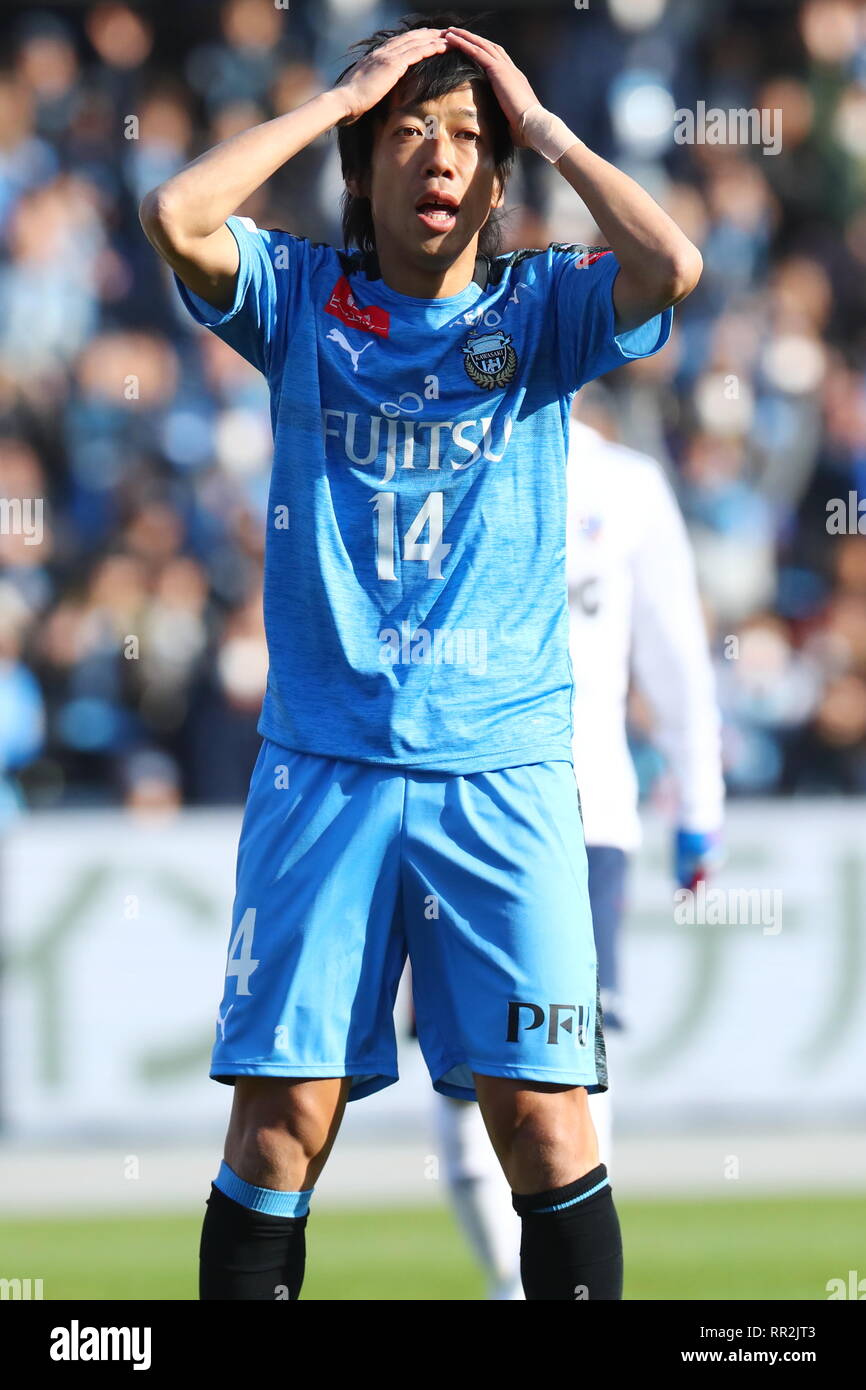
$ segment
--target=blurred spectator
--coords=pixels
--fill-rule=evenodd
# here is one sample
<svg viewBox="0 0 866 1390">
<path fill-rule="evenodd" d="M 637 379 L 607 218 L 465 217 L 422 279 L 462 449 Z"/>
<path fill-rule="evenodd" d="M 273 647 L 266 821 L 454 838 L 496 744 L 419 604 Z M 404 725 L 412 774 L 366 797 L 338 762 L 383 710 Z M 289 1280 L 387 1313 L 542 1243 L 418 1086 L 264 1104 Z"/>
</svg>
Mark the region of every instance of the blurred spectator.
<svg viewBox="0 0 866 1390">
<path fill-rule="evenodd" d="M 393 2 L 226 0 L 161 9 L 108 0 L 78 8 L 8 4 L 0 21 L 9 57 L 0 84 L 0 817 L 28 797 L 33 805 L 113 800 L 144 812 L 243 798 L 259 744 L 255 726 L 268 668 L 261 613 L 261 571 L 271 447 L 267 386 L 254 370 L 211 335 L 195 329 L 137 223 L 140 196 L 219 139 L 294 107 L 335 79 L 347 43 L 404 12 Z M 608 379 L 623 440 L 660 457 L 677 489 L 693 536 L 725 714 L 727 771 L 732 793 L 866 792 L 866 18 L 856 0 L 805 0 L 797 6 L 689 5 L 683 0 L 617 0 L 585 10 L 498 7 L 484 27 L 527 72 L 540 95 L 596 148 L 641 180 L 701 247 L 706 268 L 699 288 L 676 312 L 675 336 L 667 352 Z M 333 134 L 305 149 L 239 211 L 313 240 L 338 240 L 341 184 Z M 602 238 L 579 200 L 544 162 L 521 153 L 502 220 L 505 247 Z M 781 148 L 697 138 L 677 144 L 675 118 L 704 107 L 755 109 L 781 122 Z M 850 519 L 843 531 L 827 526 L 834 498 Z M 637 732 L 649 716 L 632 701 Z"/>
</svg>

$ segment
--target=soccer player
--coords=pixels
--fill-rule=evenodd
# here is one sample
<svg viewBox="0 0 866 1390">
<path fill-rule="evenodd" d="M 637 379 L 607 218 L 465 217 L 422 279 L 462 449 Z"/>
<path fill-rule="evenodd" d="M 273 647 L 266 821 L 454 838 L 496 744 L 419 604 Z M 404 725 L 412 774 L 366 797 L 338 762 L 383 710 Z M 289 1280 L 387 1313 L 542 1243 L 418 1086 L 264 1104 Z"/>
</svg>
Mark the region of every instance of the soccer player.
<svg viewBox="0 0 866 1390">
<path fill-rule="evenodd" d="M 307 1209 L 347 1104 L 397 1080 L 393 1001 L 407 950 L 412 962 L 420 1046 L 436 1090 L 478 1101 L 522 1222 L 522 1275 L 527 1299 L 621 1299 L 622 1253 L 618 1220 L 588 1109 L 588 1095 L 608 1086 L 572 745 L 565 550 L 567 404 L 583 382 L 667 342 L 674 305 L 700 277 L 700 253 L 637 183 L 594 154 L 548 110 L 502 48 L 444 18 L 376 32 L 330 91 L 207 152 L 144 198 L 140 214 L 147 235 L 172 268 L 188 311 L 254 363 L 269 380 L 275 444 L 266 540 L 264 609 L 270 668 L 259 728 L 263 739 L 241 827 L 233 924 L 209 1075 L 235 1088 L 223 1160 L 208 1199 L 200 1252 L 201 1299 L 296 1299 L 303 1279 Z M 611 249 L 592 253 L 572 244 L 497 256 L 491 215 L 502 203 L 515 144 L 528 145 L 554 164 L 591 211 Z M 233 213 L 284 161 L 336 126 L 345 185 L 342 250 L 257 226 Z"/>
<path fill-rule="evenodd" d="M 606 1043 L 623 1028 L 618 966 L 627 856 L 639 847 L 638 784 L 626 737 L 627 694 L 631 675 L 653 709 L 655 745 L 664 753 L 676 786 L 678 822 L 672 856 L 672 872 L 678 887 L 693 888 L 718 859 L 724 797 L 719 715 L 691 548 L 678 505 L 661 469 L 652 458 L 614 442 L 612 420 L 598 404 L 593 406 L 596 429 L 572 416 L 569 439 L 567 556 L 571 652 L 574 675 L 574 764 L 581 799 Z M 507 1187 L 474 1106 L 438 1096 L 437 1127 L 451 1199 L 462 1228 L 486 1274 L 491 1299 L 520 1299 L 517 1229 Z M 589 1106 L 598 1139 L 600 1161 L 612 1172 L 612 1091 L 592 1093 Z"/>
</svg>

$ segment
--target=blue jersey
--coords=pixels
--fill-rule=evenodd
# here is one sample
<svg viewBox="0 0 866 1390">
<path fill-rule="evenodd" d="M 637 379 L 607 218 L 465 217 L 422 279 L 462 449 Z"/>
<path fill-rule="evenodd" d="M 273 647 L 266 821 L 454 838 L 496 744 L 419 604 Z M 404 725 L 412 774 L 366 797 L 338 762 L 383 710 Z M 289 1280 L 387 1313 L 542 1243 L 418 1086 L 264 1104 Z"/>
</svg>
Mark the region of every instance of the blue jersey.
<svg viewBox="0 0 866 1390">
<path fill-rule="evenodd" d="M 572 679 L 565 565 L 567 436 L 570 401 L 579 386 L 635 357 L 654 354 L 670 337 L 672 309 L 624 335 L 615 336 L 612 286 L 619 267 L 614 253 L 560 244 L 477 260 L 475 279 L 459 294 L 437 299 L 415 299 L 387 287 L 373 260 L 232 217 L 228 221 L 241 255 L 232 307 L 220 313 L 176 281 L 189 312 L 258 368 L 268 379 L 275 446 L 265 546 L 264 616 L 270 664 L 259 728 L 261 735 L 290 749 L 343 759 L 466 774 L 572 756 Z"/>
</svg>

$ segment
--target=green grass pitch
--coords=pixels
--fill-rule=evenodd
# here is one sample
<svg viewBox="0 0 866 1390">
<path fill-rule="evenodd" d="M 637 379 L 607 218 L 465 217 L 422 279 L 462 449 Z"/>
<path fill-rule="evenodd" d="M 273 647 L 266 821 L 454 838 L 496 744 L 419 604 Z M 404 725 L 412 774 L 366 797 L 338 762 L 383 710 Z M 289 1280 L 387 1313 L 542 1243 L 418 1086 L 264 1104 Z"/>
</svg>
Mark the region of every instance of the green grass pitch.
<svg viewBox="0 0 866 1390">
<path fill-rule="evenodd" d="M 618 1201 L 626 1258 L 625 1299 L 688 1301 L 711 1299 L 826 1300 L 826 1282 L 861 1267 L 866 1246 L 866 1197 L 859 1195 L 712 1200 Z M 196 1271 L 201 1211 L 183 1215 L 104 1216 L 45 1219 L 8 1218 L 0 1221 L 0 1277 L 43 1278 L 45 1299 L 191 1300 L 197 1298 Z M 448 1208 L 416 1207 L 312 1210 L 308 1228 L 308 1262 L 302 1299 L 380 1301 L 473 1300 L 483 1298 L 483 1284 Z"/>
</svg>

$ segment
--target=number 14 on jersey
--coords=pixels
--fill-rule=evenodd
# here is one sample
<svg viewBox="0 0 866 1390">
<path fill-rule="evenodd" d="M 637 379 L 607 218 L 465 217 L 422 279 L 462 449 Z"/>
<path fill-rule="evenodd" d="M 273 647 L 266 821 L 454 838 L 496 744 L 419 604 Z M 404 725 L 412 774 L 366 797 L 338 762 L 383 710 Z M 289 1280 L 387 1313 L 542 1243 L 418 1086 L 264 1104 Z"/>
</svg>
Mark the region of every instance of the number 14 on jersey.
<svg viewBox="0 0 866 1390">
<path fill-rule="evenodd" d="M 427 579 L 443 579 L 441 562 L 453 547 L 443 542 L 444 515 L 443 506 L 443 492 L 430 493 L 403 536 L 401 559 L 405 562 L 427 562 Z M 377 575 L 380 580 L 396 580 L 395 563 L 395 530 L 395 492 L 379 492 L 371 500 L 378 517 L 377 548 Z M 424 527 L 428 528 L 426 541 L 418 541 Z"/>
</svg>

